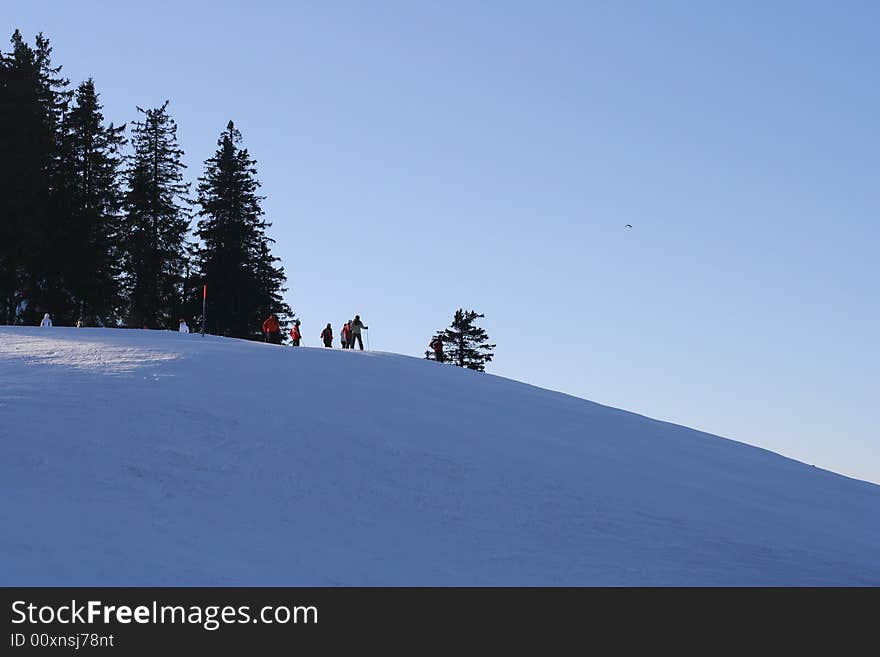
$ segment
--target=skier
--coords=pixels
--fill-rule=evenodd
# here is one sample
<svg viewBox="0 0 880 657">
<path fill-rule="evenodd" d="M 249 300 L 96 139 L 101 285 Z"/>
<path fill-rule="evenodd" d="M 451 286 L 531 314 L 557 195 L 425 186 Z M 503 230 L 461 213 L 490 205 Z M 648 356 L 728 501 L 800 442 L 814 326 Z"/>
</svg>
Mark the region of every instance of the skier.
<svg viewBox="0 0 880 657">
<path fill-rule="evenodd" d="M 178 329 L 180 333 L 186 333 L 186 334 L 190 333 L 190 330 L 185 320 L 180 318 L 179 323 L 179 329 Z"/>
<path fill-rule="evenodd" d="M 439 335 L 433 338 L 429 345 L 429 346 L 434 352 L 435 360 L 439 362 L 444 362 L 445 358 L 443 351 L 443 341 Z"/>
<path fill-rule="evenodd" d="M 53 326 L 51 318 L 49 313 L 47 312 L 46 312 L 40 324 L 40 327 L 51 327 Z"/>
<path fill-rule="evenodd" d="M 332 348 L 332 338 L 333 338 L 331 325 L 329 322 L 321 332 L 320 336 L 322 340 L 325 347 Z"/>
<path fill-rule="evenodd" d="M 358 342 L 360 350 L 363 350 L 363 343 L 361 335 L 362 329 L 366 330 L 369 328 L 362 323 L 359 315 L 356 315 L 354 319 L 351 323 L 351 329 L 350 348 L 354 349 L 355 339 Z"/>
<path fill-rule="evenodd" d="M 290 331 L 290 336 L 292 340 L 292 346 L 300 346 L 301 333 L 300 330 L 300 319 L 295 319 L 293 325 Z"/>
<path fill-rule="evenodd" d="M 341 342 L 342 349 L 346 349 L 350 348 L 351 330 L 351 322 L 347 321 L 343 326 L 340 332 Z"/>
<path fill-rule="evenodd" d="M 262 327 L 266 337 L 264 341 L 274 344 L 280 344 L 280 324 L 275 314 L 270 314 L 268 318 L 263 323 Z"/>
</svg>

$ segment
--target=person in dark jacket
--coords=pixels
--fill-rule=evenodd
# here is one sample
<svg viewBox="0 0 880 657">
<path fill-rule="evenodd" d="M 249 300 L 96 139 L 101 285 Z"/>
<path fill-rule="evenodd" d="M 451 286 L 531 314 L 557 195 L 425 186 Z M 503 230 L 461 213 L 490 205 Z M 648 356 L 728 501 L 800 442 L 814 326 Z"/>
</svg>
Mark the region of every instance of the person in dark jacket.
<svg viewBox="0 0 880 657">
<path fill-rule="evenodd" d="M 332 348 L 332 340 L 333 338 L 331 325 L 329 322 L 321 332 L 320 336 L 323 342 L 324 346 L 328 348 Z"/>
<path fill-rule="evenodd" d="M 429 345 L 434 352 L 435 360 L 439 362 L 444 362 L 445 358 L 443 351 L 443 341 L 439 335 L 433 338 Z"/>
<path fill-rule="evenodd" d="M 369 329 L 362 322 L 358 314 L 354 319 L 351 323 L 351 331 L 350 348 L 354 348 L 355 340 L 359 345 L 360 350 L 363 350 L 363 343 L 360 331 Z"/>
</svg>

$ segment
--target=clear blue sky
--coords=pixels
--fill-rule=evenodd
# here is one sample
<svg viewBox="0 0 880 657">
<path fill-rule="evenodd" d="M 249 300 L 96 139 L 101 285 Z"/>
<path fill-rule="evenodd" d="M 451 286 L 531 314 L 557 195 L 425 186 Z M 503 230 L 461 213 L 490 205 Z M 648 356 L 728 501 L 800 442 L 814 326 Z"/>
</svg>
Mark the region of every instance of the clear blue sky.
<svg viewBox="0 0 880 657">
<path fill-rule="evenodd" d="M 880 181 L 880 86 L 878 80 L 880 5 L 874 2 L 260 2 L 4 2 L 6 32 L 19 27 L 29 41 L 41 30 L 53 41 L 55 58 L 74 83 L 93 75 L 108 117 L 120 124 L 136 117 L 135 106 L 154 107 L 169 98 L 193 181 L 229 119 L 234 120 L 258 165 L 268 218 L 291 285 L 288 299 L 304 322 L 305 344 L 316 345 L 322 325 L 362 314 L 375 348 L 421 356 L 433 331 L 446 326 L 460 305 L 487 314 L 483 324 L 499 347 L 491 372 L 747 442 L 848 475 L 880 483 L 878 436 Z M 340 403 L 351 392 L 340 381 Z"/>
</svg>

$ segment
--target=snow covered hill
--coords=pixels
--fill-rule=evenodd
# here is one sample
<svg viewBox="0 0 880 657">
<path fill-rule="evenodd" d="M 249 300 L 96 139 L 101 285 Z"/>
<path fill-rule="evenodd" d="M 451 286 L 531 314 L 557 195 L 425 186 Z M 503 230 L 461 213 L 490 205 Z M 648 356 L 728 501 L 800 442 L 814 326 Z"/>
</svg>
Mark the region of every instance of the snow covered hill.
<svg viewBox="0 0 880 657">
<path fill-rule="evenodd" d="M 56 328 L 0 327 L 0 585 L 880 585 L 880 486 L 847 478 L 758 448 L 505 379 L 398 355 L 287 347 L 160 331 Z"/>
</svg>

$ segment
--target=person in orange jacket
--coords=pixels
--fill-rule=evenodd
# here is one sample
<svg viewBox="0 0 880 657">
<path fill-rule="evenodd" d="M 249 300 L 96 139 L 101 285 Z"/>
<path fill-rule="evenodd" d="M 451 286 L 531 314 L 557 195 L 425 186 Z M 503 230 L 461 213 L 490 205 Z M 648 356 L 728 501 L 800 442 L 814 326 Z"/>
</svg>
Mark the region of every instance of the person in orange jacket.
<svg viewBox="0 0 880 657">
<path fill-rule="evenodd" d="M 296 318 L 290 331 L 290 335 L 292 342 L 292 346 L 300 346 L 301 335 L 300 326 L 300 320 Z"/>
<path fill-rule="evenodd" d="M 340 332 L 341 341 L 341 345 L 343 349 L 347 349 L 351 347 L 350 343 L 351 335 L 351 322 L 347 321 L 343 326 Z"/>
<path fill-rule="evenodd" d="M 332 338 L 333 338 L 331 325 L 329 322 L 321 332 L 320 337 L 322 339 L 324 346 L 328 348 L 332 348 Z"/>
<path fill-rule="evenodd" d="M 265 341 L 274 344 L 280 344 L 280 324 L 275 314 L 270 314 L 270 316 L 264 321 L 262 326 L 265 337 Z"/>
</svg>

